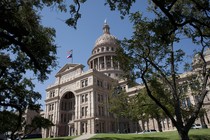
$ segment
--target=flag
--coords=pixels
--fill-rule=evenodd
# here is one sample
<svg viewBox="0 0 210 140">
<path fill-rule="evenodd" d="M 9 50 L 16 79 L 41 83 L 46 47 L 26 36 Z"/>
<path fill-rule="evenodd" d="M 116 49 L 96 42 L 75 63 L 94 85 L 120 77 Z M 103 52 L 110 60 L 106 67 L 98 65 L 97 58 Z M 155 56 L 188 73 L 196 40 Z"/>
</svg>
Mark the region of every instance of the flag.
<svg viewBox="0 0 210 140">
<path fill-rule="evenodd" d="M 67 55 L 68 53 L 67 58 L 67 59 L 70 58 L 72 58 L 73 54 L 73 50 L 69 50 L 71 51 L 67 51 Z"/>
<path fill-rule="evenodd" d="M 72 58 L 72 54 L 71 54 L 66 57 L 68 58 Z"/>
</svg>

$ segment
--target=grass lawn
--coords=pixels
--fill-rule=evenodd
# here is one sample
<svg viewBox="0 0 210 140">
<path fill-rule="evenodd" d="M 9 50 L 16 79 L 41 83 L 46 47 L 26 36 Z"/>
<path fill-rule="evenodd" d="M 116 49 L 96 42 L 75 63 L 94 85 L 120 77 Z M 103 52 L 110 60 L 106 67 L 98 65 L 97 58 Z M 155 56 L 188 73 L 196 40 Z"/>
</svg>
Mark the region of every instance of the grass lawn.
<svg viewBox="0 0 210 140">
<path fill-rule="evenodd" d="M 179 137 L 177 131 L 172 131 L 168 132 L 161 132 L 146 134 L 99 134 L 88 140 L 179 140 Z M 191 129 L 189 133 L 190 137 L 190 140 L 210 140 L 210 129 Z M 76 136 L 72 136 L 68 137 L 64 137 L 50 138 L 36 139 L 32 139 L 35 140 L 73 140 L 71 139 L 78 137 Z"/>
<path fill-rule="evenodd" d="M 26 140 L 73 140 L 71 139 L 75 138 L 79 136 L 65 136 L 67 137 L 63 137 L 49 138 L 41 138 L 27 139 L 23 139 Z"/>
<path fill-rule="evenodd" d="M 99 134 L 90 139 L 91 140 L 179 140 L 179 137 L 177 131 L 171 131 L 169 132 L 161 132 L 146 134 Z M 190 140 L 210 140 L 210 129 L 193 129 L 189 131 Z"/>
</svg>

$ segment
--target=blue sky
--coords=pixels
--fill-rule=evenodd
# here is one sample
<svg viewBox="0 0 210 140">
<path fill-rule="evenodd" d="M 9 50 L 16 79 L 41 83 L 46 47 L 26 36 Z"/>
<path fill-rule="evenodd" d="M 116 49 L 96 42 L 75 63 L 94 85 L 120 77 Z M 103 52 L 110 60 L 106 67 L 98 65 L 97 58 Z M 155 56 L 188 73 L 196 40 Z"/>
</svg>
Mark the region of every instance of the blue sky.
<svg viewBox="0 0 210 140">
<path fill-rule="evenodd" d="M 47 27 L 55 28 L 56 34 L 55 42 L 59 47 L 57 50 L 57 55 L 58 59 L 59 67 L 55 70 L 49 75 L 49 79 L 43 83 L 39 83 L 35 82 L 36 86 L 35 90 L 41 92 L 42 96 L 41 104 L 44 105 L 44 101 L 46 98 L 46 94 L 45 90 L 49 85 L 54 83 L 55 78 L 55 74 L 67 63 L 71 63 L 72 60 L 66 58 L 68 50 L 73 50 L 73 63 L 83 64 L 86 70 L 88 69 L 87 62 L 88 58 L 91 56 L 91 52 L 98 37 L 102 35 L 102 29 L 105 18 L 109 25 L 111 34 L 121 40 L 125 37 L 130 37 L 133 31 L 132 29 L 132 25 L 130 22 L 128 17 L 122 20 L 118 11 L 110 11 L 109 7 L 104 5 L 104 1 L 98 0 L 88 0 L 86 3 L 81 5 L 81 10 L 82 18 L 78 22 L 77 28 L 76 30 L 66 25 L 64 20 L 70 15 L 67 13 L 63 13 L 59 12 L 56 8 L 44 8 L 40 14 L 42 18 L 41 24 Z M 136 9 L 140 9 L 144 12 L 146 8 L 146 4 L 142 0 L 141 4 L 138 4 L 133 7 L 132 11 Z"/>
<path fill-rule="evenodd" d="M 88 68 L 87 63 L 88 58 L 91 56 L 91 52 L 94 46 L 95 42 L 100 35 L 102 35 L 102 29 L 105 18 L 110 27 L 110 31 L 112 35 L 116 36 L 120 41 L 125 37 L 129 38 L 132 34 L 133 30 L 132 29 L 132 25 L 127 17 L 122 20 L 118 11 L 110 11 L 109 7 L 104 5 L 104 1 L 98 0 L 88 0 L 86 3 L 81 5 L 81 10 L 82 18 L 78 22 L 77 28 L 76 30 L 70 27 L 65 24 L 65 19 L 67 19 L 69 15 L 68 13 L 63 13 L 59 12 L 56 8 L 46 8 L 40 13 L 42 17 L 41 24 L 47 27 L 55 28 L 56 34 L 55 42 L 59 47 L 57 50 L 57 55 L 58 59 L 59 67 L 55 70 L 49 75 L 49 79 L 42 83 L 36 83 L 36 88 L 35 90 L 41 92 L 42 96 L 41 104 L 44 105 L 44 101 L 46 98 L 46 94 L 45 90 L 49 85 L 54 83 L 55 78 L 55 74 L 67 63 L 71 63 L 72 60 L 66 58 L 68 50 L 73 50 L 73 63 L 76 63 L 85 65 L 85 70 L 89 69 Z M 137 2 L 133 7 L 132 11 L 139 9 L 142 11 L 144 16 L 151 16 L 146 10 L 146 4 L 147 0 Z M 189 45 L 188 41 L 184 41 L 186 42 L 180 46 L 185 46 L 187 50 Z"/>
</svg>

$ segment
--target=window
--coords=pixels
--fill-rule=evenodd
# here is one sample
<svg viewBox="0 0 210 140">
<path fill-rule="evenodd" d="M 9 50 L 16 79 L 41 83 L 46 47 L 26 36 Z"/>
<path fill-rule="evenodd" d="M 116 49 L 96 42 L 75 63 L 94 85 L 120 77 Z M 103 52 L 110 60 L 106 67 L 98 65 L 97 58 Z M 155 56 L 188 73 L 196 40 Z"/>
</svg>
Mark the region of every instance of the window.
<svg viewBox="0 0 210 140">
<path fill-rule="evenodd" d="M 61 122 L 63 122 L 63 114 L 61 114 Z"/>
<path fill-rule="evenodd" d="M 61 110 L 65 109 L 63 107 L 63 102 L 61 102 Z"/>
<path fill-rule="evenodd" d="M 65 102 L 64 110 L 67 110 L 67 103 Z"/>
<path fill-rule="evenodd" d="M 101 116 L 104 116 L 104 107 L 101 107 Z"/>
<path fill-rule="evenodd" d="M 82 103 L 85 102 L 85 95 L 82 95 L 81 98 Z"/>
<path fill-rule="evenodd" d="M 100 102 L 100 94 L 98 94 L 98 102 Z"/>
<path fill-rule="evenodd" d="M 85 94 L 81 95 L 81 102 L 83 103 L 88 101 L 88 94 Z"/>
<path fill-rule="evenodd" d="M 54 110 L 54 104 L 51 105 L 51 110 Z"/>
<path fill-rule="evenodd" d="M 85 102 L 89 101 L 88 100 L 88 94 L 86 94 L 85 97 Z"/>
<path fill-rule="evenodd" d="M 50 93 L 49 97 L 50 95 L 50 99 L 51 98 L 55 96 L 55 91 L 50 91 L 49 95 Z"/>
<path fill-rule="evenodd" d="M 81 87 L 85 87 L 88 86 L 88 79 L 83 79 L 85 80 L 81 80 Z"/>
<path fill-rule="evenodd" d="M 49 111 L 54 110 L 54 104 L 49 104 L 48 109 Z"/>
<path fill-rule="evenodd" d="M 85 112 L 84 111 L 84 107 L 82 107 L 81 114 L 81 116 L 84 116 Z"/>
<path fill-rule="evenodd" d="M 103 103 L 103 95 L 101 95 L 101 100 Z"/>
<path fill-rule="evenodd" d="M 98 115 L 101 116 L 101 109 L 99 105 L 98 108 Z"/>
<path fill-rule="evenodd" d="M 67 120 L 66 119 L 66 114 L 64 114 L 64 124 Z"/>
<path fill-rule="evenodd" d="M 48 110 L 50 111 L 51 110 L 51 106 L 50 104 Z"/>
<path fill-rule="evenodd" d="M 87 116 L 88 112 L 88 107 L 86 105 L 85 110 L 85 116 Z"/>
<path fill-rule="evenodd" d="M 103 87 L 102 81 L 100 81 L 100 86 Z"/>
<path fill-rule="evenodd" d="M 88 112 L 88 106 L 83 106 L 81 109 L 81 115 L 82 117 L 87 116 Z"/>
<path fill-rule="evenodd" d="M 98 115 L 100 116 L 104 116 L 104 107 L 102 106 L 98 106 Z"/>
</svg>

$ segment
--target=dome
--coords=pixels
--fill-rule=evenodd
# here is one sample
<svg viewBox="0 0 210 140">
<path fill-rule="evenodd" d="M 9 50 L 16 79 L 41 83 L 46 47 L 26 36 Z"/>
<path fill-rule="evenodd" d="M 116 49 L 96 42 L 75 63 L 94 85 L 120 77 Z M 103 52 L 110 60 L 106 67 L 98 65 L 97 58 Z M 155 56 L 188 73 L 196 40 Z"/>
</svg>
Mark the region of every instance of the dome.
<svg viewBox="0 0 210 140">
<path fill-rule="evenodd" d="M 100 36 L 96 41 L 94 47 L 95 47 L 107 44 L 107 45 L 111 45 L 115 46 L 118 42 L 117 38 L 115 36 L 111 35 L 109 29 L 110 29 L 109 26 L 105 20 L 105 22 L 103 28 L 103 35 Z"/>
<path fill-rule="evenodd" d="M 116 37 L 112 35 L 108 34 L 104 34 L 102 35 L 97 39 L 95 43 L 95 47 L 98 46 L 106 44 L 117 44 L 117 42 L 118 42 Z"/>
</svg>

